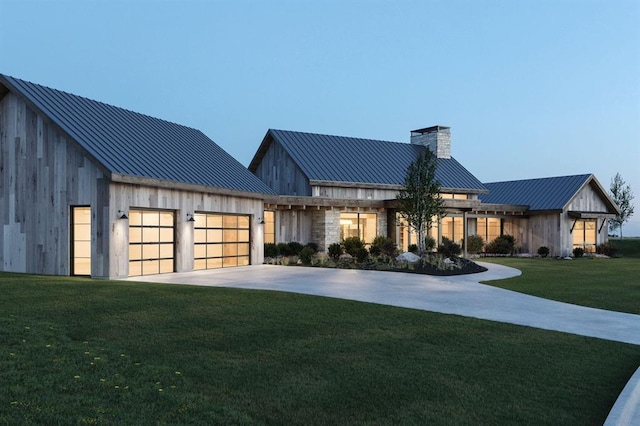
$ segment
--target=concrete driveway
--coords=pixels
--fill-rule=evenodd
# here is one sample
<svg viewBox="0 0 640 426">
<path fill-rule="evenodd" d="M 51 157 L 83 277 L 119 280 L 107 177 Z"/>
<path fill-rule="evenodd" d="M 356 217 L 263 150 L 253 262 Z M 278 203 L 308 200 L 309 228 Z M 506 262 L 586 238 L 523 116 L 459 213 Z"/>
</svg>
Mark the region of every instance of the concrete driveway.
<svg viewBox="0 0 640 426">
<path fill-rule="evenodd" d="M 481 284 L 479 282 L 508 278 L 520 275 L 520 270 L 494 264 L 480 263 L 490 270 L 484 273 L 447 277 L 388 272 L 265 265 L 145 276 L 129 278 L 128 281 L 137 281 L 251 289 L 284 291 L 382 304 L 464 316 L 509 323 L 640 345 L 640 316 L 584 307 L 540 298 Z"/>
<path fill-rule="evenodd" d="M 488 272 L 451 277 L 438 277 L 423 275 L 388 272 L 263 265 L 225 269 L 166 274 L 131 278 L 126 280 L 150 282 L 282 291 L 368 302 L 463 316 L 515 324 L 640 345 L 640 315 L 635 315 L 602 310 L 553 301 L 481 284 L 480 281 L 488 281 L 520 276 L 519 270 L 500 265 L 477 262 L 488 268 Z M 606 421 L 605 426 L 640 424 L 640 369 L 638 369 L 620 395 Z"/>
</svg>

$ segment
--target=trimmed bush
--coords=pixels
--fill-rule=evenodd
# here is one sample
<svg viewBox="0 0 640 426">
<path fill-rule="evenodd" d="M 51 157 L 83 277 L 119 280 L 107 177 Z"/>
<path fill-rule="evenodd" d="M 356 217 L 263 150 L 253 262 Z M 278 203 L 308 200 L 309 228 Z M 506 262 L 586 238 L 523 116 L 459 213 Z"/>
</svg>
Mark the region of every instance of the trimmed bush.
<svg viewBox="0 0 640 426">
<path fill-rule="evenodd" d="M 279 254 L 278 248 L 276 244 L 272 243 L 265 243 L 264 246 L 264 256 L 274 258 L 278 256 Z"/>
<path fill-rule="evenodd" d="M 362 247 L 355 250 L 355 256 L 354 256 L 359 263 L 363 263 L 368 258 L 369 254 L 368 250 L 366 248 Z"/>
<path fill-rule="evenodd" d="M 353 237 L 349 237 L 343 240 L 342 244 L 345 252 L 349 254 L 353 257 L 356 257 L 356 253 L 358 249 L 366 247 L 364 243 L 359 237 L 355 236 Z"/>
<path fill-rule="evenodd" d="M 583 257 L 585 251 L 584 250 L 582 247 L 575 247 L 573 250 L 573 254 L 574 258 L 579 258 Z"/>
<path fill-rule="evenodd" d="M 410 244 L 408 247 L 408 251 L 412 253 L 417 254 L 418 252 L 418 246 L 415 244 Z"/>
<path fill-rule="evenodd" d="M 304 246 L 313 250 L 313 253 L 317 253 L 319 250 L 319 246 L 317 243 L 313 242 L 309 242 Z"/>
<path fill-rule="evenodd" d="M 450 257 L 457 256 L 461 253 L 461 249 L 460 245 L 449 239 L 443 236 L 442 240 L 442 244 L 438 248 L 438 253 L 442 254 L 445 257 Z"/>
<path fill-rule="evenodd" d="M 337 243 L 334 243 L 328 246 L 328 256 L 334 260 L 338 260 L 341 255 L 342 255 L 343 251 L 341 244 Z"/>
<path fill-rule="evenodd" d="M 605 255 L 611 257 L 615 256 L 617 254 L 618 250 L 617 246 L 611 242 L 606 242 L 599 245 L 598 245 L 596 249 L 597 253 Z"/>
<path fill-rule="evenodd" d="M 283 256 L 288 256 L 292 254 L 290 251 L 289 245 L 286 243 L 277 243 L 277 247 L 278 255 Z"/>
<path fill-rule="evenodd" d="M 537 251 L 538 255 L 544 258 L 548 257 L 550 250 L 549 248 L 545 246 L 541 246 Z"/>
<path fill-rule="evenodd" d="M 311 247 L 305 246 L 300 252 L 300 259 L 303 265 L 309 265 L 312 263 L 312 259 L 315 252 Z"/>
<path fill-rule="evenodd" d="M 288 243 L 289 255 L 298 256 L 302 250 L 304 246 L 301 243 L 293 241 Z"/>
<path fill-rule="evenodd" d="M 513 253 L 515 244 L 515 237 L 508 235 L 501 235 L 488 244 L 485 249 L 486 253 L 507 255 Z"/>
<path fill-rule="evenodd" d="M 428 252 L 432 251 L 435 249 L 436 245 L 436 240 L 431 236 L 429 235 L 425 237 L 425 247 Z"/>
<path fill-rule="evenodd" d="M 370 249 L 369 247 L 369 252 L 371 255 L 376 257 L 380 255 L 382 251 L 381 247 L 377 245 L 371 245 Z"/>
<path fill-rule="evenodd" d="M 478 235 L 472 235 L 468 237 L 467 246 L 467 250 L 469 254 L 476 254 L 481 252 L 484 246 L 484 241 L 482 237 Z"/>
</svg>

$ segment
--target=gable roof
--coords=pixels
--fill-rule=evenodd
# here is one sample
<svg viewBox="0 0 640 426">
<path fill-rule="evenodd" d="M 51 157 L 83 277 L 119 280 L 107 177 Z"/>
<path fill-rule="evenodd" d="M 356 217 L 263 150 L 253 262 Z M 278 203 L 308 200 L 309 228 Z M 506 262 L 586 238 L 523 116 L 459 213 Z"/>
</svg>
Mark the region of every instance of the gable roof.
<svg viewBox="0 0 640 426">
<path fill-rule="evenodd" d="M 112 180 L 127 181 L 121 177 L 129 176 L 218 188 L 241 192 L 275 194 L 271 189 L 213 141 L 198 130 L 68 93 L 0 74 L 0 100 L 9 89 L 26 101 L 28 105 L 45 116 L 74 141 L 100 166 L 105 170 Z"/>
<path fill-rule="evenodd" d="M 589 184 L 593 185 L 603 198 L 612 211 L 617 211 L 617 208 L 606 193 L 606 192 L 592 174 L 577 175 L 497 182 L 483 184 L 489 189 L 489 194 L 481 194 L 479 197 L 482 203 L 497 204 L 528 205 L 530 211 L 560 211 L 564 209 L 583 187 Z"/>
<path fill-rule="evenodd" d="M 355 183 L 403 186 L 407 168 L 426 147 L 413 144 L 319 134 L 269 129 L 261 145 L 248 168 L 254 173 L 271 144 L 276 141 L 283 147 L 310 181 Z M 440 182 L 441 187 L 446 190 L 463 190 L 467 192 L 486 192 L 486 187 L 454 158 L 446 159 L 438 158 L 436 168 L 436 177 Z"/>
</svg>

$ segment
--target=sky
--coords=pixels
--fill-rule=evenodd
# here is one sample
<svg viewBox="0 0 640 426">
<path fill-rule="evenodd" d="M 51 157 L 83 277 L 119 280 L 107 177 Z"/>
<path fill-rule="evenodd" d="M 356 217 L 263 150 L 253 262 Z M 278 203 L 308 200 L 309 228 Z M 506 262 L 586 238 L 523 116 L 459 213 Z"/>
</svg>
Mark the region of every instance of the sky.
<svg viewBox="0 0 640 426">
<path fill-rule="evenodd" d="M 408 143 L 411 130 L 437 125 L 451 126 L 453 156 L 483 182 L 593 173 L 606 190 L 618 172 L 634 192 L 637 212 L 623 228 L 624 236 L 640 236 L 640 0 L 470 0 L 466 1 L 240 0 L 229 1 L 163 0 L 0 0 L 0 73 L 2 73 L 199 129 L 243 164 L 248 165 L 269 128 L 395 141 Z"/>
</svg>

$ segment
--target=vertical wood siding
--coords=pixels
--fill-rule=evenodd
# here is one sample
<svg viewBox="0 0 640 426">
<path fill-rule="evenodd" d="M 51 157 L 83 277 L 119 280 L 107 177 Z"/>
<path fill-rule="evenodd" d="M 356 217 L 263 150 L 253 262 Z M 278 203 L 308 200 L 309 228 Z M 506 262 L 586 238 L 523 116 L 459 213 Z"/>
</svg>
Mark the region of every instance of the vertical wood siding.
<svg viewBox="0 0 640 426">
<path fill-rule="evenodd" d="M 98 187 L 103 174 L 74 144 L 69 142 L 52 126 L 16 96 L 9 92 L 0 102 L 0 151 L 2 158 L 0 168 L 0 269 L 6 271 L 62 275 L 68 275 L 70 271 L 69 255 L 70 249 L 69 220 L 70 205 L 85 205 L 98 206 Z M 108 253 L 98 253 L 92 249 L 92 257 L 95 263 L 93 271 L 99 275 L 102 254 L 108 257 Z M 92 231 L 92 247 L 99 236 Z M 92 209 L 92 217 L 97 212 Z"/>
<path fill-rule="evenodd" d="M 261 161 L 255 172 L 256 176 L 281 195 L 306 196 L 311 196 L 311 188 L 308 180 L 301 170 L 289 155 L 279 143 L 273 141 Z"/>
</svg>

